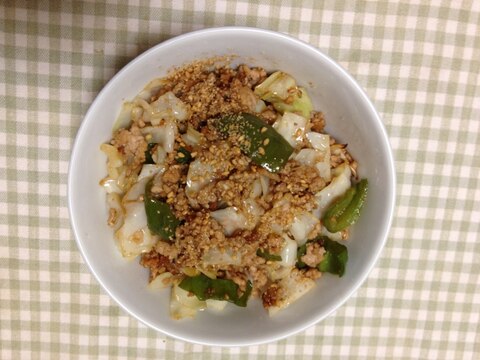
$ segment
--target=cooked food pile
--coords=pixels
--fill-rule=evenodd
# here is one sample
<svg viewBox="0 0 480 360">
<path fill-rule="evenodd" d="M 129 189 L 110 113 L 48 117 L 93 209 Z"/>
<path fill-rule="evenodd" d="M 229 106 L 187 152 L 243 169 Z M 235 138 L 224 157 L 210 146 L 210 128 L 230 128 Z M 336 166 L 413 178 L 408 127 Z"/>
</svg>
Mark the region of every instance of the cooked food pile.
<svg viewBox="0 0 480 360">
<path fill-rule="evenodd" d="M 149 287 L 155 290 L 171 286 L 170 314 L 174 318 L 194 317 L 198 310 L 207 309 L 221 310 L 229 303 L 245 307 L 251 297 L 259 297 L 271 315 L 288 306 L 314 287 L 317 279 L 325 272 L 343 276 L 348 258 L 347 249 L 342 242 L 348 238 L 349 228 L 358 218 L 366 197 L 368 186 L 366 179 L 357 180 L 357 165 L 344 144 L 339 143 L 324 130 L 325 123 L 322 113 L 314 110 L 307 91 L 298 85 L 293 77 L 281 70 L 268 74 L 264 69 L 242 65 L 235 67 L 211 59 L 190 64 L 175 70 L 166 77 L 154 80 L 132 100 L 123 105 L 110 141 L 100 146 L 107 157 L 107 176 L 100 182 L 107 192 L 108 224 L 112 227 L 121 254 L 128 258 L 140 257 L 140 264 L 150 270 Z"/>
</svg>

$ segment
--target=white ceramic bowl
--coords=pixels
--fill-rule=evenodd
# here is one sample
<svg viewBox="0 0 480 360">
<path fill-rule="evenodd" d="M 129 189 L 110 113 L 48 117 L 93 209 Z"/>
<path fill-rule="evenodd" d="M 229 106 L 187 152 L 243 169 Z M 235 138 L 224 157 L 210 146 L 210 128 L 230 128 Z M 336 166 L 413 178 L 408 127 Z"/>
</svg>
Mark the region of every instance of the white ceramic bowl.
<svg viewBox="0 0 480 360">
<path fill-rule="evenodd" d="M 76 240 L 86 262 L 97 279 L 112 298 L 128 312 L 147 325 L 173 337 L 202 344 L 229 346 L 258 344 L 281 339 L 305 329 L 323 319 L 345 302 L 362 283 L 374 265 L 386 240 L 393 213 L 395 193 L 395 178 L 393 158 L 385 130 L 374 107 L 360 87 L 346 71 L 316 48 L 283 34 L 252 28 L 227 27 L 197 31 L 177 37 L 159 44 L 130 62 L 102 90 L 89 109 L 78 132 L 71 158 L 68 183 L 70 217 Z M 247 308 L 230 306 L 223 313 L 200 312 L 194 320 L 172 320 L 169 316 L 169 290 L 154 294 L 146 288 L 148 272 L 135 261 L 127 261 L 121 257 L 114 243 L 112 231 L 106 224 L 107 213 L 104 190 L 97 183 L 106 175 L 106 159 L 99 150 L 99 145 L 110 139 L 112 126 L 123 102 L 134 97 L 150 80 L 165 75 L 168 69 L 196 59 L 235 53 L 238 57 L 235 62 L 264 67 L 271 71 L 280 69 L 293 75 L 299 84 L 306 86 L 316 109 L 323 111 L 327 120 L 327 130 L 341 141 L 348 143 L 349 149 L 359 163 L 360 175 L 369 179 L 369 195 L 359 222 L 354 226 L 348 243 L 349 257 L 346 273 L 342 278 L 326 275 L 319 279 L 317 287 L 277 316 L 270 318 L 259 301 L 250 301 Z"/>
</svg>

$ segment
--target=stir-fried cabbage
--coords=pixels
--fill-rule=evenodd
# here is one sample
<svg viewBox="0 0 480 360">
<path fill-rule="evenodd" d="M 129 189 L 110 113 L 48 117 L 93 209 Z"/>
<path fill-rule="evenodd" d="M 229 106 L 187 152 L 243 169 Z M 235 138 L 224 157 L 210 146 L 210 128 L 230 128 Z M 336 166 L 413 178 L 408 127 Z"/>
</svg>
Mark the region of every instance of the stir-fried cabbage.
<svg viewBox="0 0 480 360">
<path fill-rule="evenodd" d="M 151 81 L 137 96 L 137 98 L 140 98 L 146 101 L 150 101 L 150 100 L 154 95 L 158 94 L 158 92 L 165 84 L 165 79 L 163 78 L 158 78 Z"/>
<path fill-rule="evenodd" d="M 171 317 L 178 320 L 186 318 L 191 318 L 195 317 L 197 312 L 205 309 L 207 305 L 205 301 L 201 301 L 195 296 L 190 294 L 188 291 L 184 290 L 177 285 L 174 285 L 171 290 L 170 307 L 170 313 Z"/>
<path fill-rule="evenodd" d="M 123 225 L 116 231 L 115 235 L 118 246 L 123 256 L 128 258 L 137 256 L 152 249 L 158 239 L 152 235 L 147 225 L 147 219 L 143 199 L 143 195 L 145 191 L 145 186 L 150 178 L 144 178 L 135 184 L 125 195 L 122 200 L 122 205 L 125 210 L 124 221 Z"/>
<path fill-rule="evenodd" d="M 161 165 L 151 164 L 144 164 L 140 173 L 138 176 L 138 181 L 142 180 L 146 178 L 150 178 L 159 173 L 163 173 L 165 170 L 165 166 Z"/>
<path fill-rule="evenodd" d="M 320 232 L 321 237 L 322 236 L 325 236 L 332 240 L 336 241 L 340 241 L 343 240 L 342 231 L 340 231 L 333 233 L 329 232 L 323 225 Z"/>
<path fill-rule="evenodd" d="M 288 237 L 285 233 L 283 236 L 284 242 L 284 244 L 281 252 L 280 255 L 282 259 L 281 262 L 283 265 L 291 268 L 295 264 L 297 255 L 297 242 Z"/>
<path fill-rule="evenodd" d="M 261 182 L 263 196 L 267 195 L 269 192 L 270 179 L 266 176 L 265 175 L 261 175 L 260 178 L 260 184 Z"/>
<path fill-rule="evenodd" d="M 228 302 L 226 301 L 210 299 L 205 300 L 207 308 L 216 311 L 223 311 L 226 306 Z"/>
<path fill-rule="evenodd" d="M 107 158 L 107 167 L 108 177 L 112 179 L 118 179 L 124 167 L 123 162 L 122 156 L 115 147 L 109 144 L 102 144 L 99 149 L 106 154 Z"/>
<path fill-rule="evenodd" d="M 308 121 L 302 116 L 292 113 L 287 112 L 273 124 L 274 129 L 287 140 L 292 147 L 295 147 L 302 142 L 305 131 L 306 126 Z"/>
<path fill-rule="evenodd" d="M 122 199 L 122 203 L 124 206 L 131 202 L 142 202 L 143 204 L 143 196 L 145 192 L 145 187 L 150 178 L 145 177 L 143 178 L 138 180 L 129 190 L 124 196 Z"/>
<path fill-rule="evenodd" d="M 143 202 L 130 202 L 125 207 L 125 216 L 124 223 L 116 233 L 115 233 L 118 246 L 123 256 L 128 258 L 132 258 L 137 256 L 144 252 L 150 251 L 156 242 L 156 238 L 152 236 L 148 228 Z"/>
<path fill-rule="evenodd" d="M 141 129 L 142 134 L 146 135 L 148 134 L 152 136 L 150 142 L 157 143 L 161 145 L 167 153 L 173 152 L 174 147 L 175 137 L 178 131 L 177 126 L 174 120 L 168 119 L 161 125 L 153 127 L 146 127 Z"/>
<path fill-rule="evenodd" d="M 182 139 L 185 143 L 186 144 L 193 147 L 199 145 L 203 140 L 203 135 L 199 132 L 195 130 L 192 126 L 188 126 L 187 129 L 186 133 L 181 135 Z"/>
<path fill-rule="evenodd" d="M 211 216 L 223 227 L 225 235 L 230 236 L 237 230 L 247 229 L 249 226 L 247 219 L 243 213 L 234 207 L 227 207 L 227 208 L 211 212 Z"/>
<path fill-rule="evenodd" d="M 294 302 L 304 295 L 309 291 L 315 287 L 315 281 L 309 278 L 303 277 L 296 271 L 291 271 L 288 276 L 284 277 L 278 283 L 279 290 L 280 294 L 277 298 L 277 302 L 272 306 L 268 307 L 269 315 L 271 316 L 275 315 L 279 311 L 287 307 Z"/>
<path fill-rule="evenodd" d="M 290 266 L 285 266 L 285 264 L 279 261 L 275 262 L 271 262 L 267 264 L 267 274 L 268 278 L 272 281 L 276 281 L 286 277 L 289 276 L 290 272 L 292 271 L 292 267 Z"/>
<path fill-rule="evenodd" d="M 186 184 L 185 193 L 190 202 L 193 207 L 199 206 L 194 198 L 197 193 L 206 185 L 213 181 L 215 177 L 215 172 L 212 166 L 209 164 L 202 163 L 200 159 L 197 159 L 191 162 L 188 170 Z"/>
<path fill-rule="evenodd" d="M 319 219 L 310 213 L 306 211 L 296 215 L 293 222 L 290 227 L 290 232 L 298 244 L 298 247 L 302 245 L 309 239 L 309 235 L 319 222 Z"/>
<path fill-rule="evenodd" d="M 124 167 L 122 156 L 115 147 L 109 144 L 102 144 L 99 149 L 106 154 L 107 158 L 107 170 L 108 174 L 107 177 L 101 180 L 100 185 L 104 187 L 107 193 L 116 193 L 121 194 L 124 192 L 125 182 L 125 165 Z"/>
<path fill-rule="evenodd" d="M 243 209 L 242 209 L 245 214 L 247 218 L 247 228 L 254 228 L 256 225 L 258 221 L 260 216 L 262 216 L 265 212 L 265 211 L 254 199 L 250 198 L 251 199 L 244 200 L 243 203 Z"/>
<path fill-rule="evenodd" d="M 123 104 L 119 114 L 114 125 L 112 129 L 113 133 L 120 129 L 124 128 L 128 128 L 131 124 L 132 120 L 132 112 L 133 110 L 136 106 L 136 104 L 132 102 L 125 102 Z"/>
<path fill-rule="evenodd" d="M 250 198 L 254 199 L 260 197 L 262 194 L 262 186 L 260 178 L 257 178 L 253 183 L 252 185 L 252 189 L 250 193 Z"/>
<path fill-rule="evenodd" d="M 153 280 L 149 282 L 148 287 L 151 290 L 160 290 L 171 286 L 173 282 L 171 282 L 174 277 L 171 272 L 165 272 L 161 274 L 160 274 L 153 279 Z"/>
<path fill-rule="evenodd" d="M 124 212 L 123 208 L 121 204 L 121 198 L 119 194 L 114 192 L 110 192 L 112 193 L 107 193 L 107 203 L 108 207 L 110 210 L 115 212 L 115 218 L 111 220 L 114 222 L 109 224 L 115 232 L 117 230 L 123 225 L 124 219 Z"/>
<path fill-rule="evenodd" d="M 296 82 L 294 78 L 285 72 L 277 71 L 270 75 L 268 78 L 255 88 L 254 93 L 264 100 L 272 103 L 285 101 L 290 95 L 292 91 L 296 89 Z"/>
<path fill-rule="evenodd" d="M 342 195 L 350 188 L 351 184 L 351 172 L 350 167 L 346 164 L 341 164 L 336 170 L 336 175 L 332 180 L 330 184 L 316 194 L 316 200 L 317 206 L 314 210 L 313 213 L 317 218 L 321 218 L 324 212 L 332 203 L 336 199 Z"/>
<path fill-rule="evenodd" d="M 305 136 L 313 148 L 320 156 L 320 160 L 316 161 L 315 165 L 321 177 L 327 181 L 331 181 L 331 166 L 330 162 L 331 158 L 330 143 L 330 136 L 326 134 L 323 134 L 315 132 L 308 132 Z"/>
<path fill-rule="evenodd" d="M 111 193 L 122 194 L 123 192 L 121 188 L 118 180 L 109 178 L 108 177 L 101 180 L 100 185 L 104 187 L 105 191 L 109 194 Z"/>
<path fill-rule="evenodd" d="M 281 113 L 290 112 L 299 114 L 308 119 L 313 108 L 311 101 L 305 89 L 297 87 L 295 79 L 288 74 L 280 71 L 277 71 L 272 74 L 264 81 L 256 87 L 254 93 L 262 99 L 273 104 L 275 109 Z"/>
<path fill-rule="evenodd" d="M 297 113 L 301 115 L 306 118 L 310 118 L 311 111 L 313 110 L 312 104 L 307 92 L 304 88 L 299 88 L 293 93 L 292 97 L 289 101 L 275 102 L 273 104 L 274 108 L 278 111 L 282 113 L 288 112 Z"/>
<path fill-rule="evenodd" d="M 167 92 L 161 96 L 155 101 L 150 104 L 150 120 L 153 125 L 159 125 L 162 120 L 166 120 L 175 121 L 177 120 L 181 122 L 186 120 L 189 115 L 189 110 L 187 106 L 171 92 Z"/>
<path fill-rule="evenodd" d="M 211 265 L 240 265 L 242 260 L 242 255 L 234 251 L 230 248 L 219 250 L 221 249 L 215 248 L 209 248 L 204 254 L 202 258 L 204 265 L 208 266 Z"/>
</svg>

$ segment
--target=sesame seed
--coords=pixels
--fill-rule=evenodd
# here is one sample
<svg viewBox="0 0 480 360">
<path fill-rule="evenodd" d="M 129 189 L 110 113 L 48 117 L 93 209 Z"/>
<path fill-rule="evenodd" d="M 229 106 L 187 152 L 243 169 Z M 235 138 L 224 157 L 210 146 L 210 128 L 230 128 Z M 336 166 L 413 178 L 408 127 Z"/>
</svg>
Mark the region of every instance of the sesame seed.
<svg viewBox="0 0 480 360">
<path fill-rule="evenodd" d="M 265 155 L 265 151 L 263 147 L 259 147 L 258 152 L 260 155 Z"/>
<path fill-rule="evenodd" d="M 263 141 L 263 145 L 266 146 L 268 145 L 270 141 L 269 138 L 267 138 Z"/>
<path fill-rule="evenodd" d="M 178 152 L 178 157 L 180 158 L 184 158 L 185 156 L 185 154 L 181 152 Z"/>
<path fill-rule="evenodd" d="M 262 127 L 261 129 L 261 133 L 263 133 L 267 131 L 267 128 L 266 127 Z"/>
</svg>

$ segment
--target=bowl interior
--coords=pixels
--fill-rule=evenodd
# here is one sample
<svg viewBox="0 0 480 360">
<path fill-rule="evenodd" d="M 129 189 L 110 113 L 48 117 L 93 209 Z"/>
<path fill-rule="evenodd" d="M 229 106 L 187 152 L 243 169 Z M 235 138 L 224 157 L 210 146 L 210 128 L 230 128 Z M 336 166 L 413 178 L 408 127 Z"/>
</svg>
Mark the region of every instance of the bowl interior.
<svg viewBox="0 0 480 360">
<path fill-rule="evenodd" d="M 242 345 L 263 343 L 284 337 L 301 330 L 324 318 L 339 306 L 357 289 L 372 267 L 384 243 L 390 225 L 394 202 L 394 177 L 393 160 L 385 131 L 377 114 L 363 92 L 347 73 L 321 52 L 299 41 L 277 33 L 247 28 L 218 28 L 186 34 L 158 45 L 132 61 L 109 82 L 95 100 L 85 117 L 76 139 L 70 165 L 68 194 L 72 226 L 81 252 L 97 279 L 111 296 L 125 309 L 144 323 L 171 336 L 194 342 L 213 345 Z M 324 112 L 328 131 L 341 141 L 347 142 L 350 150 L 359 163 L 360 176 L 368 177 L 370 186 L 368 199 L 360 220 L 354 227 L 348 242 L 349 260 L 345 276 L 341 278 L 325 275 L 318 281 L 315 289 L 275 317 L 269 318 L 259 301 L 250 301 L 247 310 L 230 305 L 221 313 L 201 312 L 195 320 L 176 321 L 169 318 L 169 290 L 153 293 L 146 288 L 148 272 L 139 265 L 137 260 L 127 261 L 121 257 L 115 246 L 111 229 L 106 224 L 107 213 L 104 190 L 97 184 L 106 174 L 105 159 L 98 147 L 111 137 L 111 129 L 123 101 L 133 98 L 148 82 L 157 77 L 164 76 L 171 67 L 202 58 L 228 54 L 236 55 L 234 62 L 264 67 L 268 70 L 280 69 L 293 75 L 299 84 L 306 87 L 316 109 Z"/>
</svg>

